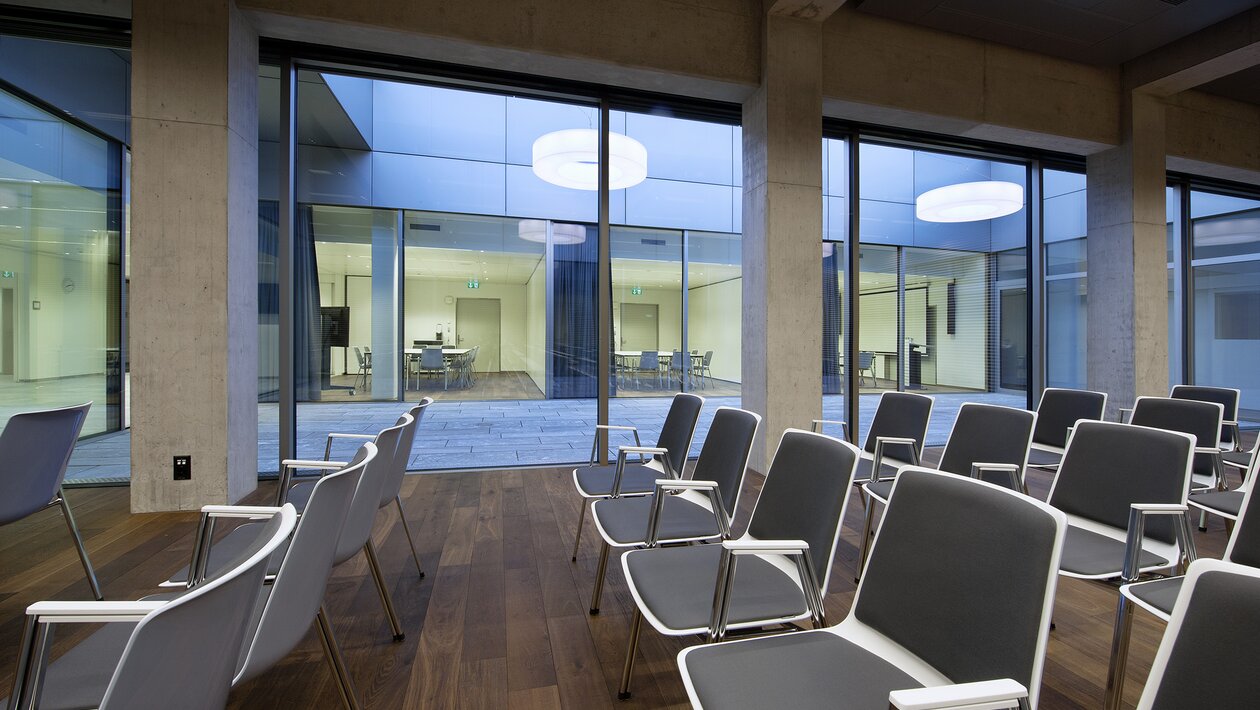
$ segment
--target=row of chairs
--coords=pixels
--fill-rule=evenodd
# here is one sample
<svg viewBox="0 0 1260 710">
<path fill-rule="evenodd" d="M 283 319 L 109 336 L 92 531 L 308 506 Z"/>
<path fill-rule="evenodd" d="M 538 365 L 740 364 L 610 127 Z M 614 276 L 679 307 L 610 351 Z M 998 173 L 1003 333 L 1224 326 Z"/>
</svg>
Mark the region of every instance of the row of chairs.
<svg viewBox="0 0 1260 710">
<path fill-rule="evenodd" d="M 443 389 L 448 389 L 453 379 L 456 386 L 471 387 L 474 383 L 474 365 L 479 352 L 479 346 L 475 346 L 466 352 L 455 356 L 448 362 L 441 347 L 427 347 L 421 351 L 420 358 L 413 371 L 416 375 L 418 387 L 420 374 L 435 376 L 440 373 L 443 378 Z"/>
<path fill-rule="evenodd" d="M 607 467 L 592 462 L 572 473 L 603 540 L 590 613 L 597 614 L 610 548 L 635 548 L 622 556 L 622 567 L 635 604 L 619 696 L 627 698 L 642 620 L 666 635 L 703 635 L 711 645 L 732 632 L 790 627 L 808 618 L 816 629 L 826 625 L 823 604 L 850 487 L 859 486 L 867 511 L 859 570 L 860 586 L 848 620 L 823 631 L 691 648 L 678 657 L 689 694 L 696 706 L 826 705 L 864 685 L 870 702 L 887 701 L 890 690 L 1006 677 L 1006 682 L 957 692 L 971 701 L 998 688 L 1018 702 L 1036 704 L 1057 574 L 1085 579 L 1135 581 L 1141 573 L 1170 570 L 1194 561 L 1195 552 L 1186 512 L 1198 460 L 1216 455 L 1224 416 L 1222 404 L 1170 398 L 1139 398 L 1131 425 L 1103 422 L 1106 395 L 1072 390 L 1047 391 L 1037 412 L 973 403 L 961 407 L 937 469 L 919 466 L 932 398 L 910 393 L 884 393 L 862 450 L 816 432 L 789 430 L 782 438 L 744 536 L 732 540 L 731 529 L 747 460 L 760 420 L 754 413 L 719 407 L 693 472 L 683 469 L 703 400 L 695 395 L 677 394 L 655 447 L 625 446 Z M 1027 497 L 1024 472 L 1030 464 L 1056 471 L 1048 503 Z M 1187 412 L 1213 412 L 1209 446 L 1198 446 Z M 876 501 L 887 507 L 867 557 L 866 549 Z M 1118 702 L 1119 692 L 1116 656 L 1107 698 L 1108 708 Z M 1194 484 L 1214 493 L 1223 476 Z M 573 555 L 575 560 L 587 506 L 583 505 Z M 1116 633 L 1120 640 L 1125 607 L 1121 602 Z M 1005 590 L 998 600 L 983 590 Z"/>
<path fill-rule="evenodd" d="M 714 351 L 710 350 L 701 355 L 697 352 L 688 353 L 677 350 L 673 351 L 667 361 L 663 360 L 658 351 L 650 350 L 636 354 L 615 356 L 614 366 L 618 385 L 623 387 L 632 381 L 636 388 L 641 387 L 644 380 L 651 379 L 657 389 L 668 382 L 672 387 L 676 382 L 680 387 L 685 379 L 694 382 L 702 388 L 707 387 L 707 381 L 712 379 L 711 365 Z"/>
<path fill-rule="evenodd" d="M 260 674 L 293 651 L 314 623 L 346 708 L 361 707 L 322 602 L 331 569 L 364 553 L 395 641 L 405 638 L 370 536 L 379 509 L 397 504 L 420 578 L 424 576 L 401 502 L 400 489 L 417 428 L 431 399 L 426 398 L 377 435 L 329 433 L 324 460 L 285 460 L 274 506 L 204 506 L 190 564 L 159 586 L 170 590 L 133 602 L 41 602 L 29 606 L 14 687 L 8 708 L 98 707 L 103 708 L 161 707 L 222 708 L 230 689 Z M 60 624 L 107 622 L 105 626 L 50 664 L 48 658 L 53 629 Z M 350 461 L 329 461 L 336 440 L 364 440 Z M 216 523 L 234 518 L 245 521 L 215 541 Z M 318 469 L 323 475 L 298 478 L 296 471 Z"/>
</svg>

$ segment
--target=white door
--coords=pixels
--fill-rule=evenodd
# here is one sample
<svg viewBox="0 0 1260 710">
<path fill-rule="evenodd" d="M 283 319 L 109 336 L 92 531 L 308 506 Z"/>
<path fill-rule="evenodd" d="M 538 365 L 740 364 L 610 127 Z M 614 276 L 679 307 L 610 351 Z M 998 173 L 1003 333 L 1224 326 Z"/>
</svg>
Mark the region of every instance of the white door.
<svg viewBox="0 0 1260 710">
<path fill-rule="evenodd" d="M 501 328 L 500 299 L 470 298 L 458 298 L 456 304 L 456 347 L 463 348 L 480 347 L 473 369 L 478 372 L 500 372 L 500 332 Z"/>
<path fill-rule="evenodd" d="M 620 308 L 620 343 L 616 349 L 630 351 L 658 350 L 659 325 L 657 304 L 623 303 Z"/>
</svg>

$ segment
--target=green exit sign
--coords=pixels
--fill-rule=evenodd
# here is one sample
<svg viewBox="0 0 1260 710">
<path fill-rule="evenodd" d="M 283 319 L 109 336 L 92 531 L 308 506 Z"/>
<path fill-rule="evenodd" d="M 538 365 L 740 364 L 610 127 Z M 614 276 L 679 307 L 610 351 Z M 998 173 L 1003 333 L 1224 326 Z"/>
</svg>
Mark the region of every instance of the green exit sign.
<svg viewBox="0 0 1260 710">
<path fill-rule="evenodd" d="M 638 296 L 642 294 L 642 290 L 641 287 L 635 286 L 631 288 L 631 295 Z"/>
<path fill-rule="evenodd" d="M 479 281 L 475 279 L 471 279 L 467 281 L 467 288 L 472 289 L 479 289 Z"/>
<path fill-rule="evenodd" d="M 7 270 L 3 270 L 5 271 L 0 272 L 0 277 L 7 279 L 14 278 L 15 272 Z"/>
</svg>

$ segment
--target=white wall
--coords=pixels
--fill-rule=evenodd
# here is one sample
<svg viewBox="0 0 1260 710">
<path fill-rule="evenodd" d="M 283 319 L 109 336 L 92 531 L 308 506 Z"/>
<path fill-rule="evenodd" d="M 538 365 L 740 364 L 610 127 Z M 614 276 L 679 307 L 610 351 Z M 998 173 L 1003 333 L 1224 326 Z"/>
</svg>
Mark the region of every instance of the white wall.
<svg viewBox="0 0 1260 710">
<path fill-rule="evenodd" d="M 714 378 L 737 383 L 741 382 L 741 347 L 742 279 L 733 279 L 691 289 L 688 294 L 688 339 L 689 349 L 698 350 L 702 356 L 707 349 L 715 352 L 710 366 Z"/>
<path fill-rule="evenodd" d="M 545 264 L 540 260 L 525 287 L 526 305 L 526 372 L 532 379 L 541 392 L 545 395 L 547 391 L 545 379 L 546 367 L 546 283 Z"/>
<path fill-rule="evenodd" d="M 658 350 L 667 351 L 681 348 L 681 292 L 677 289 L 643 287 L 640 296 L 630 296 L 627 289 L 614 287 L 613 292 L 614 334 L 614 349 L 620 349 L 620 305 L 623 300 L 622 291 L 626 291 L 624 300 L 629 303 L 640 304 L 658 304 Z"/>
<path fill-rule="evenodd" d="M 935 362 L 937 385 L 984 390 L 987 386 L 989 343 L 988 308 L 986 303 L 985 258 L 955 259 L 956 302 L 955 335 L 949 335 L 947 331 L 947 279 L 932 279 L 930 303 L 936 306 L 936 347 L 931 356 Z"/>
<path fill-rule="evenodd" d="M 413 279 L 408 278 L 405 285 L 404 320 L 404 347 L 411 347 L 412 340 L 433 340 L 439 322 L 447 336 L 447 344 L 453 343 L 454 337 L 456 302 L 458 298 L 499 299 L 501 309 L 500 354 L 500 370 L 505 371 L 527 371 L 527 290 L 525 284 L 497 284 L 481 281 L 479 289 L 468 289 L 465 280 Z M 449 295 L 451 303 L 445 302 Z"/>
</svg>

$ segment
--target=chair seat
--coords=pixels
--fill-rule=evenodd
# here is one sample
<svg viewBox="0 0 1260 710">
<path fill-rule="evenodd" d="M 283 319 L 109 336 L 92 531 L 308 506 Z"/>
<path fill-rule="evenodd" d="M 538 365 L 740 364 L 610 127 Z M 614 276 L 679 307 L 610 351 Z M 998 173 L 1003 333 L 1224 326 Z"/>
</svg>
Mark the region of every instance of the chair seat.
<svg viewBox="0 0 1260 710">
<path fill-rule="evenodd" d="M 592 507 L 593 517 L 607 543 L 616 546 L 630 546 L 640 544 L 645 540 L 648 520 L 654 499 L 648 495 L 640 497 L 596 500 Z M 664 495 L 662 501 L 662 508 L 658 529 L 658 541 L 716 538 L 721 535 L 713 512 L 689 500 L 673 495 Z"/>
<path fill-rule="evenodd" d="M 316 483 L 318 482 L 318 477 L 310 477 L 305 480 L 299 480 L 291 486 L 286 498 L 286 502 L 293 504 L 299 514 L 304 512 Z"/>
<path fill-rule="evenodd" d="M 1056 467 L 1062 462 L 1062 454 L 1042 450 L 1035 448 L 1030 448 L 1028 452 L 1028 465 L 1034 467 L 1049 467 L 1051 468 Z"/>
<path fill-rule="evenodd" d="M 1251 460 L 1251 451 L 1245 451 L 1237 452 L 1233 451 L 1223 452 L 1221 458 L 1224 463 L 1232 465 L 1236 467 L 1245 469 L 1249 467 Z"/>
<path fill-rule="evenodd" d="M 1124 567 L 1125 543 L 1100 534 L 1069 525 L 1066 533 L 1060 565 L 1061 571 L 1088 577 L 1109 576 L 1118 576 Z M 1167 559 L 1143 549 L 1139 557 L 1139 567 L 1143 569 L 1167 566 L 1171 564 Z"/>
<path fill-rule="evenodd" d="M 694 633 L 707 628 L 711 617 L 713 596 L 722 549 L 720 544 L 629 551 L 622 559 L 628 571 L 628 581 L 643 601 L 644 605 L 669 631 Z M 738 560 L 728 623 L 733 627 L 743 623 L 799 618 L 808 612 L 802 591 L 789 576 L 764 559 L 744 555 Z"/>
<path fill-rule="evenodd" d="M 863 457 L 858 460 L 854 478 L 855 483 L 861 483 L 870 479 L 873 460 L 865 457 Z M 880 478 L 890 478 L 895 476 L 898 469 L 898 465 L 888 463 L 881 460 Z"/>
<path fill-rule="evenodd" d="M 1245 493 L 1240 491 L 1211 491 L 1207 492 L 1192 494 L 1188 499 L 1189 504 L 1197 507 L 1204 508 L 1210 511 L 1234 518 L 1238 518 Z"/>
<path fill-rule="evenodd" d="M 209 576 L 220 570 L 256 542 L 263 528 L 264 523 L 244 523 L 235 528 L 212 545 L 206 569 Z M 284 540 L 269 560 L 266 574 L 270 576 L 277 574 L 291 541 Z M 190 567 L 184 566 L 167 580 L 168 583 L 186 584 Z"/>
<path fill-rule="evenodd" d="M 1184 577 L 1178 576 L 1127 585 L 1123 589 L 1126 594 L 1161 612 L 1166 620 L 1171 617 Z"/>
<path fill-rule="evenodd" d="M 880 480 L 863 486 L 869 495 L 882 502 L 886 503 L 890 496 L 895 480 Z"/>
<path fill-rule="evenodd" d="M 611 493 L 616 466 L 610 465 L 580 467 L 574 470 L 574 481 L 583 497 L 608 497 Z M 631 464 L 627 463 L 623 471 L 621 490 L 622 495 L 640 495 L 652 493 L 655 480 L 670 477 L 659 469 L 640 464 Z"/>
<path fill-rule="evenodd" d="M 686 669 L 697 697 L 705 708 L 801 708 L 858 709 L 887 708 L 889 691 L 922 687 L 921 683 L 888 662 L 830 631 L 822 630 L 802 632 L 694 648 L 686 656 Z"/>
</svg>

